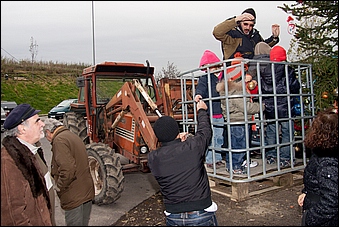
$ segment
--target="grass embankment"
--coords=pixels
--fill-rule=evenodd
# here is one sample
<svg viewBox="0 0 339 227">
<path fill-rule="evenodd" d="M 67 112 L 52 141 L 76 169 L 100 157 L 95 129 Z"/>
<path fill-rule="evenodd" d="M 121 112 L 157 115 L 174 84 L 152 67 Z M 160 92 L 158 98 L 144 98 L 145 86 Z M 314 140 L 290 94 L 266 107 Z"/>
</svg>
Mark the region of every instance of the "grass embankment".
<svg viewBox="0 0 339 227">
<path fill-rule="evenodd" d="M 24 103 L 28 103 L 36 109 L 41 110 L 41 114 L 47 114 L 49 110 L 63 100 L 71 98 L 77 98 L 78 94 L 78 89 L 76 85 L 76 77 L 80 76 L 84 68 L 88 66 L 83 64 L 70 64 L 64 63 L 64 64 L 45 62 L 34 63 L 32 68 L 32 64 L 27 61 L 16 62 L 1 58 L 1 100 L 14 101 L 18 104 Z M 8 79 L 4 78 L 7 73 Z"/>
</svg>

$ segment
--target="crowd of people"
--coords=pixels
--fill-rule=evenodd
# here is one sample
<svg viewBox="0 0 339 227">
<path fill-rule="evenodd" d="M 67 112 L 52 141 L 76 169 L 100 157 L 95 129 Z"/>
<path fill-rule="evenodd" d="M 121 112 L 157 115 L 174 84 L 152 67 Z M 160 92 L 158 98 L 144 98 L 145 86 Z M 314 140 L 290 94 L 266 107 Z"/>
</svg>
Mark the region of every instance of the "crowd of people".
<svg viewBox="0 0 339 227">
<path fill-rule="evenodd" d="M 221 44 L 223 60 L 232 60 L 226 62 L 226 76 L 216 63 L 220 62 L 216 54 L 208 50 L 205 51 L 200 61 L 200 65 L 204 70 L 210 64 L 210 74 L 199 77 L 194 101 L 207 97 L 210 88 L 213 97 L 228 97 L 227 102 L 225 98 L 213 101 L 213 123 L 217 117 L 219 124 L 225 122 L 245 122 L 238 124 L 233 124 L 223 129 L 223 140 L 217 141 L 220 137 L 220 132 L 213 132 L 215 142 L 214 147 L 218 148 L 222 147 L 234 150 L 246 148 L 246 141 L 251 141 L 254 115 L 264 111 L 264 117 L 269 120 L 265 132 L 265 145 L 272 146 L 266 151 L 267 164 L 274 164 L 279 161 L 281 167 L 291 166 L 291 161 L 289 145 L 278 148 L 280 152 L 273 145 L 277 143 L 276 138 L 280 136 L 278 132 L 282 132 L 282 143 L 288 143 L 294 135 L 293 120 L 287 119 L 296 116 L 293 112 L 289 111 L 294 104 L 295 97 L 289 94 L 300 94 L 300 84 L 292 67 L 288 66 L 288 75 L 285 75 L 284 64 L 274 64 L 274 72 L 272 72 L 272 65 L 267 63 L 261 63 L 258 71 L 255 62 L 246 63 L 243 59 L 256 59 L 274 62 L 282 62 L 287 60 L 286 51 L 282 46 L 278 46 L 280 30 L 280 25 L 272 24 L 272 35 L 264 40 L 255 26 L 256 22 L 256 14 L 253 8 L 247 8 L 240 15 L 229 18 L 214 27 L 213 35 Z M 232 171 L 236 174 L 247 174 L 247 162 L 252 167 L 256 167 L 259 163 L 247 159 L 246 152 L 232 152 L 232 167 L 230 167 L 229 152 L 225 152 L 226 171 Z M 261 106 L 258 101 L 258 82 L 259 78 L 261 83 L 261 93 L 266 95 L 263 99 Z M 220 169 L 221 158 L 220 150 L 215 152 L 215 166 Z M 211 168 L 212 159 L 210 158 L 212 152 L 208 151 L 206 157 L 206 166 Z M 253 94 L 250 98 L 248 97 L 244 100 L 240 95 Z M 212 123 L 214 129 L 219 126 Z M 222 111 L 222 116 L 220 116 L 220 104 Z M 243 70 L 246 77 L 241 76 Z M 277 108 L 278 116 L 274 115 Z M 288 84 L 284 83 L 288 77 Z M 242 70 L 241 61 L 244 65 Z M 275 106 L 275 99 L 278 100 Z M 277 158 L 277 153 L 281 154 Z"/>
<path fill-rule="evenodd" d="M 282 131 L 282 143 L 290 141 L 294 134 L 291 108 L 295 99 L 293 95 L 300 93 L 300 85 L 292 67 L 288 66 L 287 75 L 284 64 L 276 64 L 273 71 L 271 64 L 260 64 L 259 75 L 255 65 L 246 65 L 246 74 L 244 79 L 236 68 L 224 74 L 221 61 L 214 52 L 206 50 L 201 58 L 199 66 L 207 73 L 199 78 L 194 99 L 196 103 L 197 119 L 197 130 L 193 136 L 180 132 L 178 123 L 171 116 L 162 116 L 154 123 L 153 128 L 160 147 L 148 154 L 148 165 L 159 185 L 165 207 L 166 226 L 178 225 L 217 226 L 216 212 L 218 207 L 211 197 L 211 192 L 205 164 L 209 167 L 225 168 L 235 174 L 245 174 L 247 166 L 254 167 L 258 164 L 246 159 L 246 152 L 237 152 L 230 157 L 227 152 L 225 165 L 220 152 L 213 152 L 208 148 L 212 145 L 217 149 L 223 147 L 229 147 L 233 149 L 244 149 L 251 133 L 251 123 L 232 124 L 229 128 L 224 126 L 225 121 L 234 122 L 251 121 L 253 115 L 262 110 L 266 119 L 276 120 L 267 123 L 265 141 L 266 146 L 276 144 L 277 132 Z M 19 104 L 8 116 L 4 124 L 6 135 L 2 141 L 1 158 L 1 225 L 41 225 L 48 226 L 55 225 L 55 191 L 60 200 L 61 207 L 65 212 L 65 221 L 68 226 L 88 226 L 94 197 L 94 185 L 89 169 L 86 147 L 80 138 L 65 127 L 61 122 L 54 119 L 48 119 L 43 122 L 38 115 L 40 111 L 27 104 Z M 302 225 L 336 225 L 338 220 L 338 112 L 331 110 L 318 113 L 307 134 L 304 145 L 314 151 L 304 171 L 304 189 L 298 199 L 298 204 L 303 207 Z M 223 59 L 263 59 L 278 62 L 287 61 L 286 51 L 283 47 L 276 45 L 279 41 L 280 27 L 276 24 L 272 24 L 272 35 L 265 40 L 254 27 L 256 23 L 256 13 L 252 8 L 248 8 L 239 15 L 227 19 L 214 27 L 213 36 L 220 42 Z M 279 162 L 282 167 L 290 166 L 292 158 L 288 147 L 280 147 L 280 158 L 276 148 L 272 146 L 266 153 L 267 163 L 272 164 Z M 49 171 L 39 141 L 45 136 L 52 146 L 51 172 Z M 232 95 L 257 94 L 258 90 L 257 83 L 258 78 L 261 82 L 261 92 L 268 95 L 263 98 L 262 106 L 254 97 L 246 96 L 245 102 L 242 97 L 231 98 Z M 202 99 L 210 98 L 209 93 L 214 97 L 225 97 L 206 102 Z M 285 94 L 274 98 L 274 94 Z M 229 62 L 228 66 L 232 66 L 235 62 Z M 227 104 L 225 96 L 230 97 Z"/>
</svg>

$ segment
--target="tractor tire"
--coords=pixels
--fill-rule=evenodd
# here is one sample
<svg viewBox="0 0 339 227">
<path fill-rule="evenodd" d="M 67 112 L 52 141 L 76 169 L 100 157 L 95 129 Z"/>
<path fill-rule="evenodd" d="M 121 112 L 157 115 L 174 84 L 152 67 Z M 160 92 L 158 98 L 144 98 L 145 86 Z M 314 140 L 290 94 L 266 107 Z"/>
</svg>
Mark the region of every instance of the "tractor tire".
<svg viewBox="0 0 339 227">
<path fill-rule="evenodd" d="M 71 131 L 77 134 L 78 129 L 77 129 L 76 125 L 77 119 L 75 112 L 68 112 L 64 114 L 63 119 L 63 125 Z"/>
<path fill-rule="evenodd" d="M 90 143 L 89 137 L 87 133 L 87 128 L 86 121 L 82 115 L 81 114 L 77 114 L 74 112 L 68 112 L 64 114 L 63 124 L 72 132 L 79 136 L 81 138 L 85 145 Z"/>
<path fill-rule="evenodd" d="M 92 143 L 86 145 L 88 156 L 90 170 L 94 184 L 95 192 L 95 197 L 92 203 L 99 205 L 105 205 L 110 204 L 117 200 L 121 195 L 124 189 L 124 177 L 120 161 L 120 157 L 115 153 L 113 149 L 106 144 L 100 143 Z"/>
<path fill-rule="evenodd" d="M 90 142 L 89 137 L 87 131 L 87 124 L 86 124 L 87 122 L 85 118 L 81 115 L 78 115 L 77 120 L 78 135 L 82 140 L 85 144 L 91 143 Z"/>
</svg>

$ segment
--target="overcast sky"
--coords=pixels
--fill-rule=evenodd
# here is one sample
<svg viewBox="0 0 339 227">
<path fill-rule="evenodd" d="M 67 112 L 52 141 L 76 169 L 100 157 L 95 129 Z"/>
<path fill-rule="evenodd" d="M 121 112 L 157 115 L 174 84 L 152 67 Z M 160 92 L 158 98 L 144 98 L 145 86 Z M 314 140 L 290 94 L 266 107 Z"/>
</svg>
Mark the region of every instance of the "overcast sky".
<svg viewBox="0 0 339 227">
<path fill-rule="evenodd" d="M 94 42 L 95 56 L 93 52 L 92 1 L 1 1 L 1 55 L 19 60 L 31 60 L 31 53 L 29 49 L 32 37 L 39 47 L 35 61 L 50 61 L 62 63 L 83 63 L 90 64 L 108 61 L 136 62 L 146 64 L 147 59 L 155 67 L 156 73 L 167 67 L 167 63 L 174 63 L 181 72 L 197 68 L 204 50 L 209 49 L 222 59 L 220 42 L 212 36 L 213 27 L 230 17 L 239 15 L 247 8 L 252 7 L 256 11 L 257 21 L 255 28 L 259 30 L 264 39 L 271 35 L 271 25 L 275 23 L 279 24 L 281 31 L 279 44 L 288 51 L 291 37 L 287 30 L 287 14 L 277 7 L 286 4 L 291 5 L 296 1 L 137 1 L 94 1 Z"/>
</svg>

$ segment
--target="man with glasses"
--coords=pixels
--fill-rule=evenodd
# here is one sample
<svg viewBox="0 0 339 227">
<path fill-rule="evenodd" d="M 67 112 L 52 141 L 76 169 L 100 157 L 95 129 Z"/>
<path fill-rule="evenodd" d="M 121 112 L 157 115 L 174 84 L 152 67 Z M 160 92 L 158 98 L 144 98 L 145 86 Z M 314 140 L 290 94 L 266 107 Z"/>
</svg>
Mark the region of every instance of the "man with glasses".
<svg viewBox="0 0 339 227">
<path fill-rule="evenodd" d="M 244 10 L 241 15 L 232 17 L 226 20 L 215 26 L 213 31 L 213 35 L 217 40 L 221 41 L 223 57 L 223 60 L 233 59 L 235 53 L 240 52 L 243 58 L 252 59 L 254 55 L 254 49 L 256 44 L 262 41 L 266 43 L 271 47 L 275 45 L 279 42 L 280 26 L 276 24 L 272 24 L 272 36 L 264 40 L 257 29 L 254 28 L 256 21 L 256 12 L 251 8 L 247 8 L 249 9 Z"/>
</svg>

